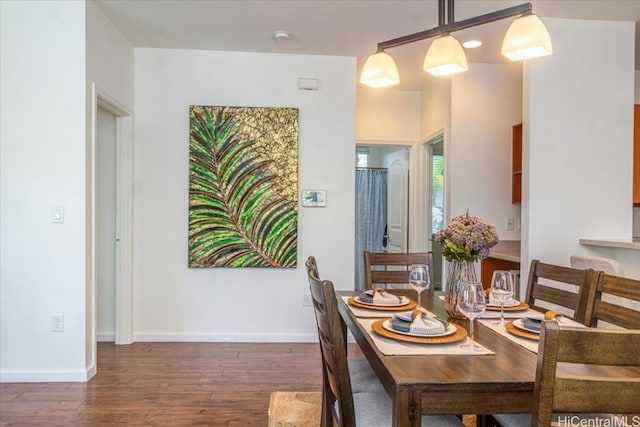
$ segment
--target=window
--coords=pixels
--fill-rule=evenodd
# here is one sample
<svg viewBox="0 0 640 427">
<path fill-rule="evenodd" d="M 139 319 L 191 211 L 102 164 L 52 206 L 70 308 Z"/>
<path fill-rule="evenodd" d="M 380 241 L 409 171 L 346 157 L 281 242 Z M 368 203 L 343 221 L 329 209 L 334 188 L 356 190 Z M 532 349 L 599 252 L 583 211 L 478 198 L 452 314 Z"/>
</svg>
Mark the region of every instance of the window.
<svg viewBox="0 0 640 427">
<path fill-rule="evenodd" d="M 356 167 L 361 167 L 365 168 L 368 167 L 369 163 L 369 150 L 365 148 L 357 148 L 356 151 Z"/>
<path fill-rule="evenodd" d="M 432 233 L 434 234 L 444 226 L 444 156 L 441 154 L 433 154 L 432 159 L 432 192 L 431 190 L 432 198 L 431 204 L 432 206 Z"/>
</svg>

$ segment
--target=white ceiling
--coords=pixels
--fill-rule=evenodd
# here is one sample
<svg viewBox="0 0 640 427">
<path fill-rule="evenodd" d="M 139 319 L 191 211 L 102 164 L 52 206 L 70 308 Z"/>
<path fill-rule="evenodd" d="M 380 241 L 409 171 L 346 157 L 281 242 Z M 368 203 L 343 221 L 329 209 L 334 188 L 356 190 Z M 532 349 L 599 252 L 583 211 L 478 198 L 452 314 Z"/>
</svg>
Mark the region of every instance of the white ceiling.
<svg viewBox="0 0 640 427">
<path fill-rule="evenodd" d="M 95 0 L 99 7 L 132 43 L 136 47 L 167 48 L 353 56 L 358 58 L 358 73 L 368 55 L 374 52 L 379 42 L 437 27 L 438 0 L 151 0 Z M 640 22 L 640 0 L 532 0 L 533 10 L 539 17 L 548 17 Z M 482 40 L 484 46 L 467 52 L 468 62 L 509 62 L 499 54 L 502 38 L 511 18 L 453 33 L 461 42 L 472 38 Z M 427 77 L 422 70 L 422 61 L 430 39 L 388 50 L 399 66 L 402 83 L 397 88 L 403 90 L 416 90 L 423 87 Z M 502 0 L 457 0 L 455 4 L 455 21 L 462 20 L 524 3 L 524 1 Z M 272 36 L 276 30 L 287 30 L 291 36 L 289 40 L 277 43 Z M 636 25 L 636 68 L 640 67 L 640 25 Z"/>
</svg>

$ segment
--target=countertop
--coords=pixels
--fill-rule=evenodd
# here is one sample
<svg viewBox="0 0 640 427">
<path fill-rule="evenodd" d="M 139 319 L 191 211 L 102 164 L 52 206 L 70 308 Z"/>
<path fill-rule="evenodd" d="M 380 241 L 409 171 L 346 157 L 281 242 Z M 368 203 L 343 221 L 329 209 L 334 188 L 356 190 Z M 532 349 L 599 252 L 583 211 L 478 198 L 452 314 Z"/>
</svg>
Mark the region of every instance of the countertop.
<svg viewBox="0 0 640 427">
<path fill-rule="evenodd" d="M 521 242 L 518 240 L 502 240 L 504 241 L 499 241 L 497 245 L 493 247 L 490 251 L 489 257 L 518 263 L 520 262 L 520 248 Z"/>
<path fill-rule="evenodd" d="M 579 239 L 579 244 L 586 246 L 596 246 L 614 248 L 636 250 L 640 250 L 640 238 L 635 238 L 627 239 L 623 239 L 583 238 Z"/>
</svg>

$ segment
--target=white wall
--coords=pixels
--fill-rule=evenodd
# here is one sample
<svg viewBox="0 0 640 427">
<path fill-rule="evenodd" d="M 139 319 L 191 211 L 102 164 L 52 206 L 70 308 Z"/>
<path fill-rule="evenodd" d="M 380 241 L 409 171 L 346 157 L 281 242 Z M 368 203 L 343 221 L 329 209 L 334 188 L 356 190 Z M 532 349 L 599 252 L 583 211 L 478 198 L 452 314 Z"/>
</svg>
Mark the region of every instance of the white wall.
<svg viewBox="0 0 640 427">
<path fill-rule="evenodd" d="M 451 135 L 451 106 L 452 102 L 451 83 L 451 77 L 435 78 L 430 76 L 427 80 L 427 84 L 421 94 L 420 142 L 425 142 L 443 132 L 444 135 L 445 175 L 450 166 L 447 161 L 450 148 L 449 142 Z M 445 177 L 445 201 L 444 212 L 445 224 L 451 217 L 451 213 L 449 201 L 447 197 L 450 191 L 449 180 Z M 425 171 L 429 169 L 424 159 L 423 167 Z M 424 178 L 425 182 L 431 178 L 426 175 Z M 428 227 L 425 227 L 423 233 L 428 233 Z M 428 205 L 424 199 L 423 199 L 424 206 Z M 425 193 L 425 198 L 428 197 Z"/>
<path fill-rule="evenodd" d="M 136 49 L 135 63 L 136 101 L 134 175 L 135 200 L 134 223 L 135 340 L 316 341 L 317 335 L 312 307 L 302 306 L 303 296 L 309 291 L 304 262 L 309 255 L 316 255 L 322 277 L 333 280 L 337 289 L 353 289 L 354 265 L 354 245 L 355 59 L 343 57 L 267 54 L 184 50 Z M 189 117 L 189 105 L 299 107 L 299 189 L 323 189 L 327 191 L 327 208 L 299 208 L 298 243 L 298 268 L 291 269 L 187 269 Z M 299 91 L 296 84 L 299 77 L 319 78 L 319 91 Z"/>
<path fill-rule="evenodd" d="M 445 130 L 445 140 L 449 139 L 449 134 L 451 123 L 451 95 L 451 77 L 442 77 L 438 78 L 429 76 L 425 87 L 421 94 L 420 140 L 425 141 L 433 137 L 438 133 Z"/>
<path fill-rule="evenodd" d="M 356 139 L 360 141 L 408 142 L 412 143 L 418 141 L 419 137 L 421 105 L 420 92 L 412 91 L 399 91 L 380 89 L 359 88 L 357 92 Z"/>
<path fill-rule="evenodd" d="M 470 214 L 479 216 L 495 227 L 501 240 L 520 240 L 519 230 L 505 231 L 505 218 L 516 218 L 520 217 L 520 205 L 511 203 L 512 126 L 522 121 L 522 69 L 520 65 L 498 65 L 474 63 L 469 65 L 469 71 L 453 76 L 451 85 L 452 89 L 451 103 L 452 107 L 450 140 L 445 141 L 446 160 L 445 178 L 449 183 L 449 191 L 448 195 L 451 217 L 465 213 L 468 209 Z"/>
<path fill-rule="evenodd" d="M 632 227 L 631 192 L 632 177 L 632 111 L 634 79 L 634 22 L 583 21 L 547 18 L 545 22 L 553 39 L 554 55 L 531 61 L 525 68 L 524 78 L 523 181 L 523 220 L 522 269 L 526 278 L 529 261 L 535 258 L 561 265 L 568 265 L 570 254 L 586 252 L 578 243 L 580 237 L 630 238 Z"/>
<path fill-rule="evenodd" d="M 113 25 L 100 10 L 93 1 L 87 1 L 87 80 L 88 84 L 95 82 L 99 89 L 124 106 L 132 109 L 134 105 L 133 77 L 134 67 L 134 55 L 133 46 Z"/>
<path fill-rule="evenodd" d="M 1 1 L 0 6 L 0 46 L 1 137 L 0 160 L 2 196 L 0 218 L 1 251 L 0 270 L 0 377 L 1 381 L 58 380 L 86 380 L 85 327 L 85 10 L 84 2 L 57 2 L 47 1 L 9 2 Z M 64 314 L 64 332 L 51 332 L 51 314 Z M 64 205 L 64 224 L 52 224 L 51 219 L 53 205 Z"/>
<path fill-rule="evenodd" d="M 95 245 L 94 236 L 96 225 L 93 220 L 94 214 L 94 203 L 93 184 L 95 177 L 94 163 L 102 160 L 95 154 L 94 145 L 98 143 L 93 140 L 97 113 L 97 100 L 95 96 L 100 96 L 112 107 L 117 107 L 119 114 L 134 112 L 134 51 L 132 46 L 120 32 L 112 24 L 91 0 L 86 3 L 86 116 L 85 121 L 87 130 L 86 149 L 86 234 L 85 257 L 87 266 L 86 271 L 86 347 L 87 369 L 91 376 L 96 369 L 97 348 L 96 344 L 97 324 L 97 312 L 111 310 L 113 301 L 96 295 L 97 277 L 93 260 L 100 264 L 100 260 L 95 254 Z M 130 277 L 125 277 L 126 266 L 130 264 L 131 260 L 124 260 L 120 265 L 123 272 L 122 282 L 130 281 Z M 120 177 L 126 176 L 125 166 L 121 165 Z M 121 253 L 126 254 L 130 252 L 121 247 Z M 127 243 L 123 237 L 121 246 Z M 121 207 L 126 215 L 126 207 Z M 97 309 L 97 304 L 101 304 L 100 310 Z M 121 321 L 120 327 L 129 330 L 123 326 Z"/>
</svg>

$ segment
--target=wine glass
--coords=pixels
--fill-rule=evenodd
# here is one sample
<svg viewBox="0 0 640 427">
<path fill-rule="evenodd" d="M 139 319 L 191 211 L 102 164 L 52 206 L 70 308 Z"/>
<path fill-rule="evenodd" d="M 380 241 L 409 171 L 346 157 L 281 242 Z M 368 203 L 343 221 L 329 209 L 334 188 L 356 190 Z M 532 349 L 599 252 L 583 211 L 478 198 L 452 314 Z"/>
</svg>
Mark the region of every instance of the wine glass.
<svg viewBox="0 0 640 427">
<path fill-rule="evenodd" d="M 492 322 L 496 325 L 503 327 L 505 326 L 504 317 L 504 305 L 514 294 L 514 283 L 511 272 L 504 270 L 495 270 L 493 273 L 490 292 L 494 300 L 498 301 L 500 304 L 500 321 Z"/>
<path fill-rule="evenodd" d="M 482 284 L 478 282 L 465 282 L 460 286 L 457 305 L 459 310 L 463 314 L 469 319 L 470 329 L 470 334 L 467 342 L 459 347 L 462 349 L 469 352 L 474 352 L 482 349 L 482 347 L 474 345 L 474 322 L 475 318 L 480 316 L 484 313 L 486 308 L 485 293 Z"/>
<path fill-rule="evenodd" d="M 423 264 L 411 265 L 409 276 L 409 282 L 412 287 L 416 290 L 418 299 L 418 307 L 421 307 L 421 293 L 424 289 L 428 289 L 430 286 L 430 282 L 429 267 Z"/>
</svg>

